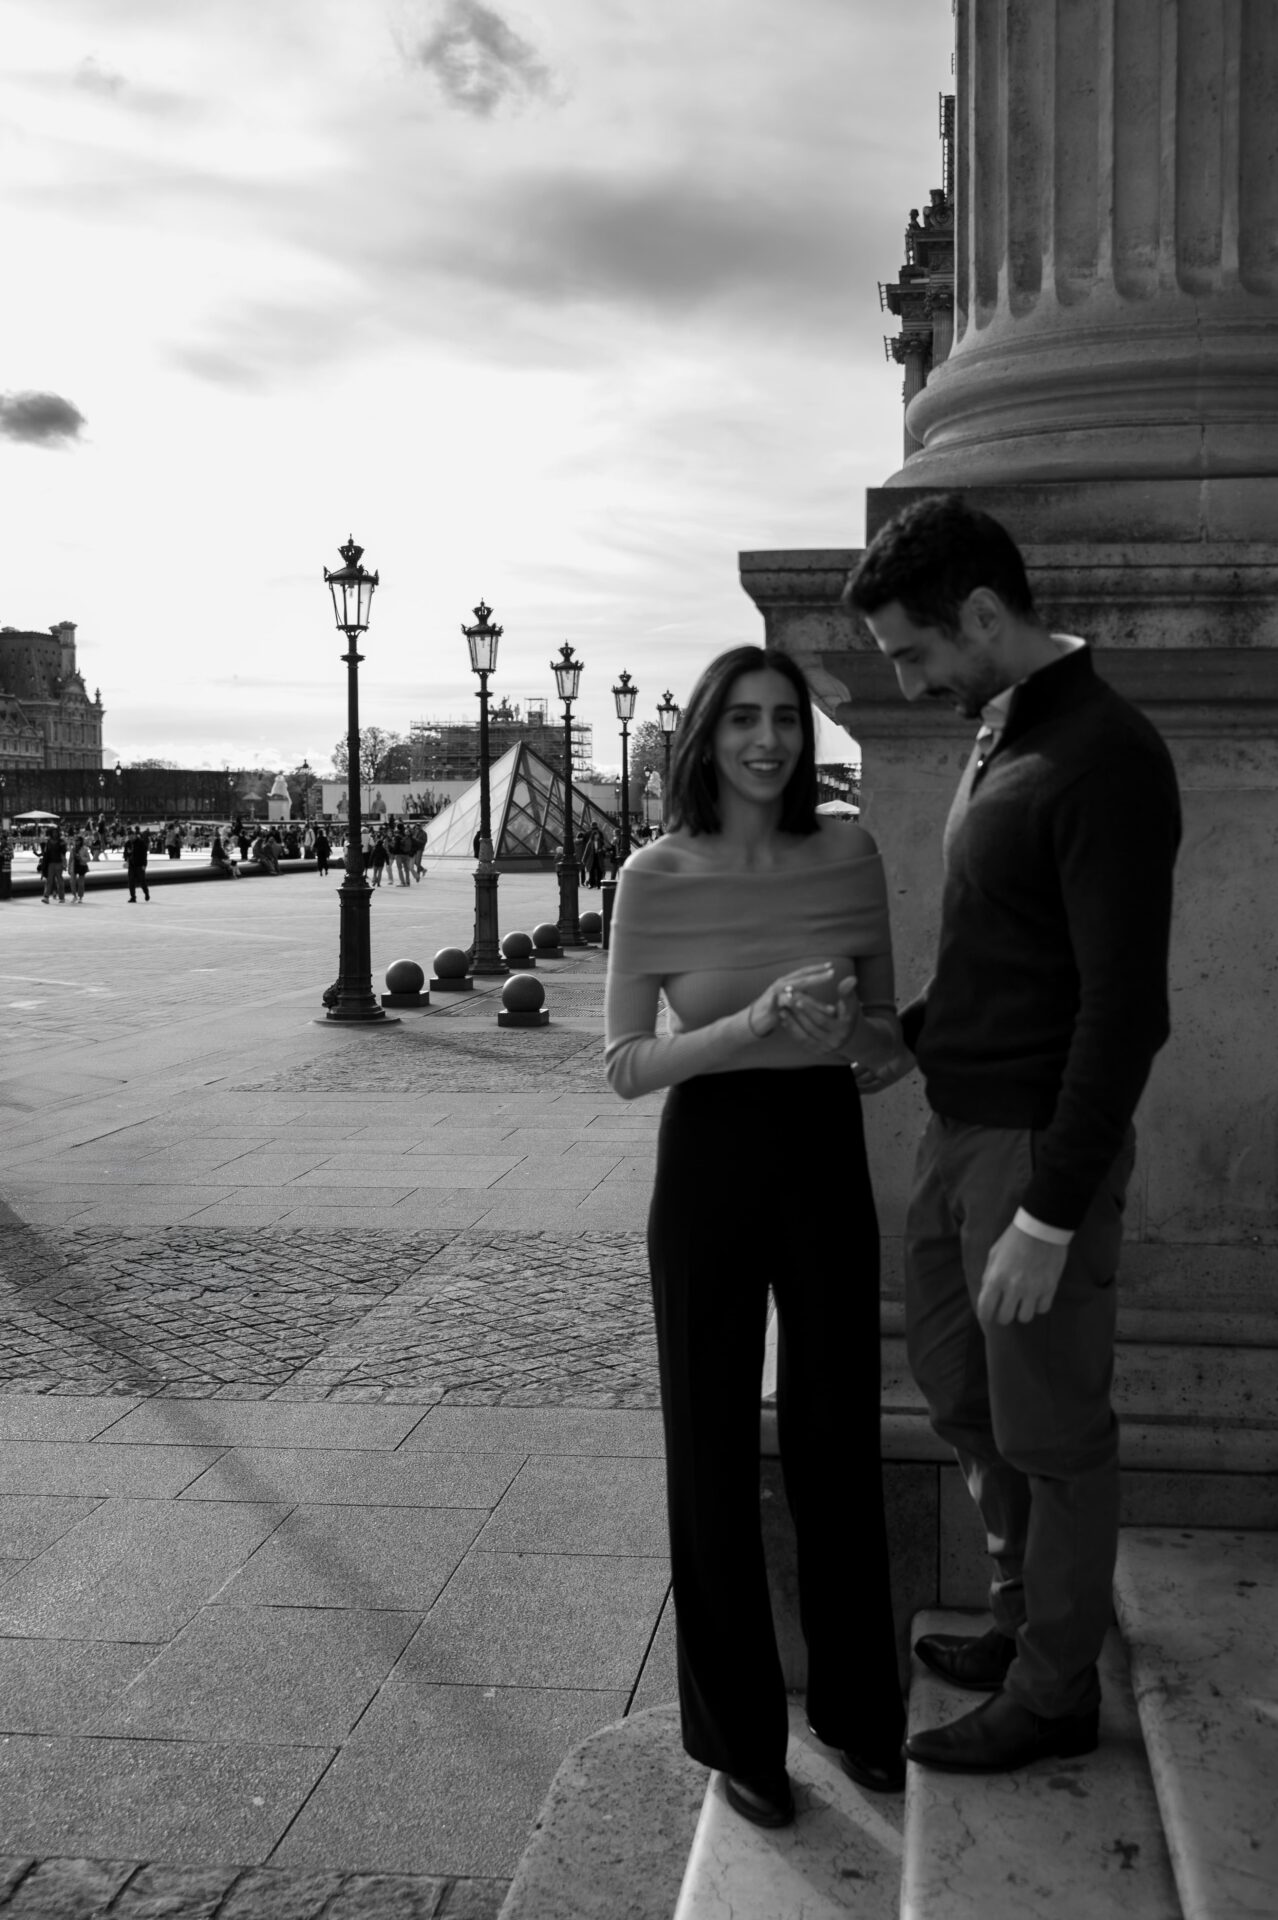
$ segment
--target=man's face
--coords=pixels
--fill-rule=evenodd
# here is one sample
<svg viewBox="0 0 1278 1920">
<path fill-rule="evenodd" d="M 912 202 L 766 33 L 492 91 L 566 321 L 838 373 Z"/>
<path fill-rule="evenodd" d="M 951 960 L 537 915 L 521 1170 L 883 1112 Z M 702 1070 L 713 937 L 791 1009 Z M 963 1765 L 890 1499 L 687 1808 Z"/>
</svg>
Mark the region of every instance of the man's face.
<svg viewBox="0 0 1278 1920">
<path fill-rule="evenodd" d="M 897 600 L 864 617 L 882 653 L 892 662 L 903 696 L 911 702 L 924 698 L 947 701 L 968 719 L 978 718 L 986 704 L 1010 683 L 995 655 L 989 611 L 973 594 L 962 606 L 957 635 L 938 627 L 917 626 Z"/>
</svg>

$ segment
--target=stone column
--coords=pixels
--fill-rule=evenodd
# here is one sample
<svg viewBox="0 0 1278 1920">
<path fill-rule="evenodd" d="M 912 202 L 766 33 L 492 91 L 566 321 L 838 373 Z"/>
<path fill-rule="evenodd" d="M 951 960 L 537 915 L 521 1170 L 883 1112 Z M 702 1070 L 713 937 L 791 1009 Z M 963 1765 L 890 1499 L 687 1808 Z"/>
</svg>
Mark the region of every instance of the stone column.
<svg viewBox="0 0 1278 1920">
<path fill-rule="evenodd" d="M 921 448 L 866 502 L 869 537 L 917 491 L 956 487 L 1006 524 L 1025 554 L 1038 607 L 1049 623 L 1093 642 L 1098 672 L 1155 719 L 1176 760 L 1186 810 L 1172 955 L 1173 1039 L 1160 1056 L 1138 1115 L 1141 1153 L 1129 1206 L 1120 1325 L 1119 1403 L 1126 1415 L 1125 1517 L 1138 1522 L 1272 1527 L 1278 1520 L 1271 1439 L 1253 1417 L 1278 1361 L 1271 1267 L 1278 1242 L 1278 110 L 1277 0 L 958 0 L 955 346 L 911 405 L 907 426 Z M 768 640 L 799 657 L 819 705 L 863 745 L 864 818 L 886 857 L 901 993 L 915 992 L 931 969 L 939 917 L 941 828 L 972 732 L 943 712 L 906 707 L 870 637 L 839 605 L 837 584 L 857 550 L 743 553 L 741 582 L 763 614 Z M 867 1131 L 886 1244 L 886 1333 L 921 1093 L 908 1081 L 867 1107 Z M 887 1456 L 903 1469 L 921 1443 L 893 1430 L 894 1404 L 885 1393 Z"/>
<path fill-rule="evenodd" d="M 1022 481 L 1181 482 L 1163 512 L 1211 507 L 1218 536 L 1270 537 L 1278 492 L 1278 13 L 1272 0 L 958 0 L 956 344 L 913 407 L 909 427 L 923 450 L 889 485 L 986 487 Z"/>
</svg>

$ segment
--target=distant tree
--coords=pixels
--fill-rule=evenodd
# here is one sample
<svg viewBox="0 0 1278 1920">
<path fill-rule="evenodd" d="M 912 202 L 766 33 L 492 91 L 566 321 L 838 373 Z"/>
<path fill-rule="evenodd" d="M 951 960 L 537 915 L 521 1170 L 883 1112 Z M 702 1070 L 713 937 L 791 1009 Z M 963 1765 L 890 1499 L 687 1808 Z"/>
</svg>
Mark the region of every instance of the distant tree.
<svg viewBox="0 0 1278 1920">
<path fill-rule="evenodd" d="M 377 781 L 407 780 L 411 775 L 409 742 L 401 736 L 375 726 L 360 729 L 359 757 L 360 761 L 359 774 L 361 789 L 366 801 L 371 803 L 371 789 Z M 349 777 L 348 740 L 344 737 L 335 744 L 333 752 L 334 775 L 341 780 Z"/>
<path fill-rule="evenodd" d="M 645 719 L 633 723 L 630 729 L 629 746 L 629 761 L 631 769 L 651 767 L 662 773 L 665 765 L 665 755 L 662 732 L 658 722 Z"/>
<path fill-rule="evenodd" d="M 163 758 L 142 758 L 134 760 L 130 764 L 131 769 L 160 770 L 177 770 L 178 763 Z"/>
</svg>

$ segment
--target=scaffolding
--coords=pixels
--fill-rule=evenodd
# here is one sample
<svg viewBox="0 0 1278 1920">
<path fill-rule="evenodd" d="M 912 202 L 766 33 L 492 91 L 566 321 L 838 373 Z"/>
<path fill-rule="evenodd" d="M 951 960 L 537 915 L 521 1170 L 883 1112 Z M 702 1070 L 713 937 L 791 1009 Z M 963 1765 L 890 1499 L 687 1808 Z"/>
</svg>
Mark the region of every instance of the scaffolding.
<svg viewBox="0 0 1278 1920">
<path fill-rule="evenodd" d="M 409 734 L 412 780 L 416 781 L 475 779 L 479 777 L 479 721 L 437 717 L 413 721 Z M 562 766 L 564 727 L 550 715 L 545 696 L 533 696 L 513 705 L 505 698 L 489 710 L 489 758 L 492 763 L 518 745 L 525 745 L 552 767 Z M 592 729 L 590 723 L 573 719 L 571 731 L 573 775 L 583 774 L 592 764 Z"/>
</svg>

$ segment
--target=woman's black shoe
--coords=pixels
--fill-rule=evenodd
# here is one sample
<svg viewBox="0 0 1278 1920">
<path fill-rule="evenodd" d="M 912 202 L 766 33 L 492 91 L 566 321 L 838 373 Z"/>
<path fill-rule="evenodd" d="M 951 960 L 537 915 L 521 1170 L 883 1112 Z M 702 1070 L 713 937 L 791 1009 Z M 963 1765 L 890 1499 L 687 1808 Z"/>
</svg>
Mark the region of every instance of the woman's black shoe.
<svg viewBox="0 0 1278 1920">
<path fill-rule="evenodd" d="M 839 1757 L 844 1771 L 860 1786 L 870 1791 L 885 1793 L 898 1793 L 904 1790 L 906 1782 L 906 1770 L 903 1756 L 898 1754 L 880 1759 L 874 1759 L 847 1749 L 839 1749 Z"/>
<path fill-rule="evenodd" d="M 873 1757 L 855 1749 L 839 1746 L 837 1742 L 828 1739 L 809 1723 L 809 1731 L 825 1745 L 833 1747 L 838 1751 L 841 1764 L 848 1776 L 865 1789 L 875 1792 L 894 1793 L 903 1791 L 906 1783 L 905 1763 L 903 1753 L 895 1751 Z"/>
<path fill-rule="evenodd" d="M 752 1823 L 764 1828 L 782 1828 L 794 1822 L 796 1809 L 788 1775 L 783 1771 L 778 1778 L 764 1785 L 735 1779 L 727 1774 L 723 1775 L 725 1795 L 733 1809 Z"/>
</svg>

